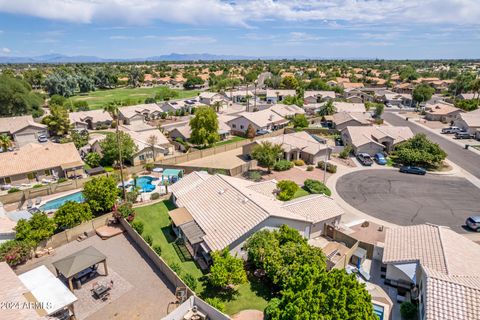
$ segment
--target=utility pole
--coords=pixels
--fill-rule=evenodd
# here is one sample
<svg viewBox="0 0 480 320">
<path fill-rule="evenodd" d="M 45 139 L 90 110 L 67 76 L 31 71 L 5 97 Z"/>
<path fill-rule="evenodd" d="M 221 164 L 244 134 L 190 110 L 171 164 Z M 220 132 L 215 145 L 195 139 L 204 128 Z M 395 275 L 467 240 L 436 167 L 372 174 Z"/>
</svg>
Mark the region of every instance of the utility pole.
<svg viewBox="0 0 480 320">
<path fill-rule="evenodd" d="M 249 102 L 248 87 L 248 81 L 246 84 L 246 111 L 249 112 L 250 112 L 249 107 Z"/>
<path fill-rule="evenodd" d="M 258 83 L 257 79 L 254 83 L 255 87 L 254 92 L 254 112 L 256 109 L 256 100 L 257 96 L 256 92 Z"/>
</svg>

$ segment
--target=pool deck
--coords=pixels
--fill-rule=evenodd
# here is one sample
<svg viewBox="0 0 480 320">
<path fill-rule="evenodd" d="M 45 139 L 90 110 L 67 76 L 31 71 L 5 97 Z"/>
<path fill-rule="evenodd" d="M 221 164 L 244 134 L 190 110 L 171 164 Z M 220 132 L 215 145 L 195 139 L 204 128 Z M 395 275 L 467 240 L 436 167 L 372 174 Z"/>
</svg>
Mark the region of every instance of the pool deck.
<svg viewBox="0 0 480 320">
<path fill-rule="evenodd" d="M 82 189 L 76 189 L 67 191 L 44 196 L 41 196 L 41 201 L 39 205 L 35 205 L 35 200 L 36 198 L 31 199 L 34 204 L 33 207 L 39 208 L 39 207 L 43 205 L 47 202 L 56 199 L 72 194 L 82 191 Z M 27 201 L 25 201 L 21 209 L 18 208 L 19 204 L 19 202 L 4 205 L 4 209 L 8 212 L 10 212 L 20 210 L 26 210 L 27 205 Z"/>
</svg>

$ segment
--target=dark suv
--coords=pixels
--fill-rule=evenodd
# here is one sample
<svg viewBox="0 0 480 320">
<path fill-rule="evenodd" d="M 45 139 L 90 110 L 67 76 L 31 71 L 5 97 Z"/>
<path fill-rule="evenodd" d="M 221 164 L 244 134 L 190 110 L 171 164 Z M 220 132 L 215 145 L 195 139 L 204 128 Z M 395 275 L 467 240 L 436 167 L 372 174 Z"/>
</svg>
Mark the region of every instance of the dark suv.
<svg viewBox="0 0 480 320">
<path fill-rule="evenodd" d="M 472 138 L 472 135 L 470 133 L 463 131 L 459 132 L 456 132 L 455 135 L 455 139 L 468 139 Z"/>
<path fill-rule="evenodd" d="M 371 166 L 373 163 L 373 161 L 369 154 L 365 153 L 359 153 L 358 155 L 357 153 L 357 158 L 360 163 L 365 166 Z"/>
</svg>

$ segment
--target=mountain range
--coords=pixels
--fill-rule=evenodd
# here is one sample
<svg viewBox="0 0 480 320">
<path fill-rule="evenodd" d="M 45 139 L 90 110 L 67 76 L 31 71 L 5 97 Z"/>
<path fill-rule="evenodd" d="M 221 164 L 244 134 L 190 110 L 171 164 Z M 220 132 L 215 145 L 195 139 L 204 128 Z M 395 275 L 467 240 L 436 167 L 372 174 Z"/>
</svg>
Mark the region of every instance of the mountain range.
<svg viewBox="0 0 480 320">
<path fill-rule="evenodd" d="M 218 55 L 206 53 L 192 54 L 171 53 L 171 54 L 140 58 L 117 59 L 111 58 L 103 58 L 95 56 L 82 56 L 84 55 L 72 56 L 54 53 L 50 54 L 30 57 L 10 56 L 0 56 L 0 63 L 8 64 L 21 63 L 50 63 L 54 64 L 59 63 L 85 63 L 118 62 L 149 61 L 195 61 L 234 60 L 244 60 L 267 59 L 267 57 L 257 57 L 233 55 Z M 268 57 L 268 59 L 272 59 L 274 57 Z"/>
</svg>

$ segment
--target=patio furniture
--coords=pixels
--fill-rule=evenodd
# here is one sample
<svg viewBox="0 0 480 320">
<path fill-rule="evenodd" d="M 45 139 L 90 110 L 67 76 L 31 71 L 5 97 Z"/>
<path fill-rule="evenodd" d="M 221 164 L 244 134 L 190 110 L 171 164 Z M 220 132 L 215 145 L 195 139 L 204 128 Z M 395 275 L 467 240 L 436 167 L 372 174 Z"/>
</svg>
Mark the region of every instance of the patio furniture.
<svg viewBox="0 0 480 320">
<path fill-rule="evenodd" d="M 93 294 L 95 298 L 104 300 L 104 298 L 109 296 L 109 291 L 112 289 L 104 285 L 99 285 L 93 289 Z"/>
<path fill-rule="evenodd" d="M 31 199 L 28 199 L 27 204 L 27 209 L 29 209 L 33 207 L 33 203 Z"/>
<path fill-rule="evenodd" d="M 36 206 L 40 205 L 40 204 L 42 200 L 42 198 L 41 197 L 37 197 L 35 200 L 35 205 L 38 205 Z"/>
<path fill-rule="evenodd" d="M 62 259 L 53 262 L 53 265 L 57 273 L 57 275 L 61 275 L 66 278 L 69 284 L 70 291 L 73 291 L 73 284 L 72 280 L 76 277 L 77 279 L 79 274 L 86 273 L 96 275 L 97 269 L 99 263 L 103 263 L 104 267 L 104 275 L 107 276 L 108 272 L 106 261 L 106 256 L 95 248 L 91 246 L 85 248 Z M 87 270 L 90 269 L 90 272 Z"/>
</svg>

